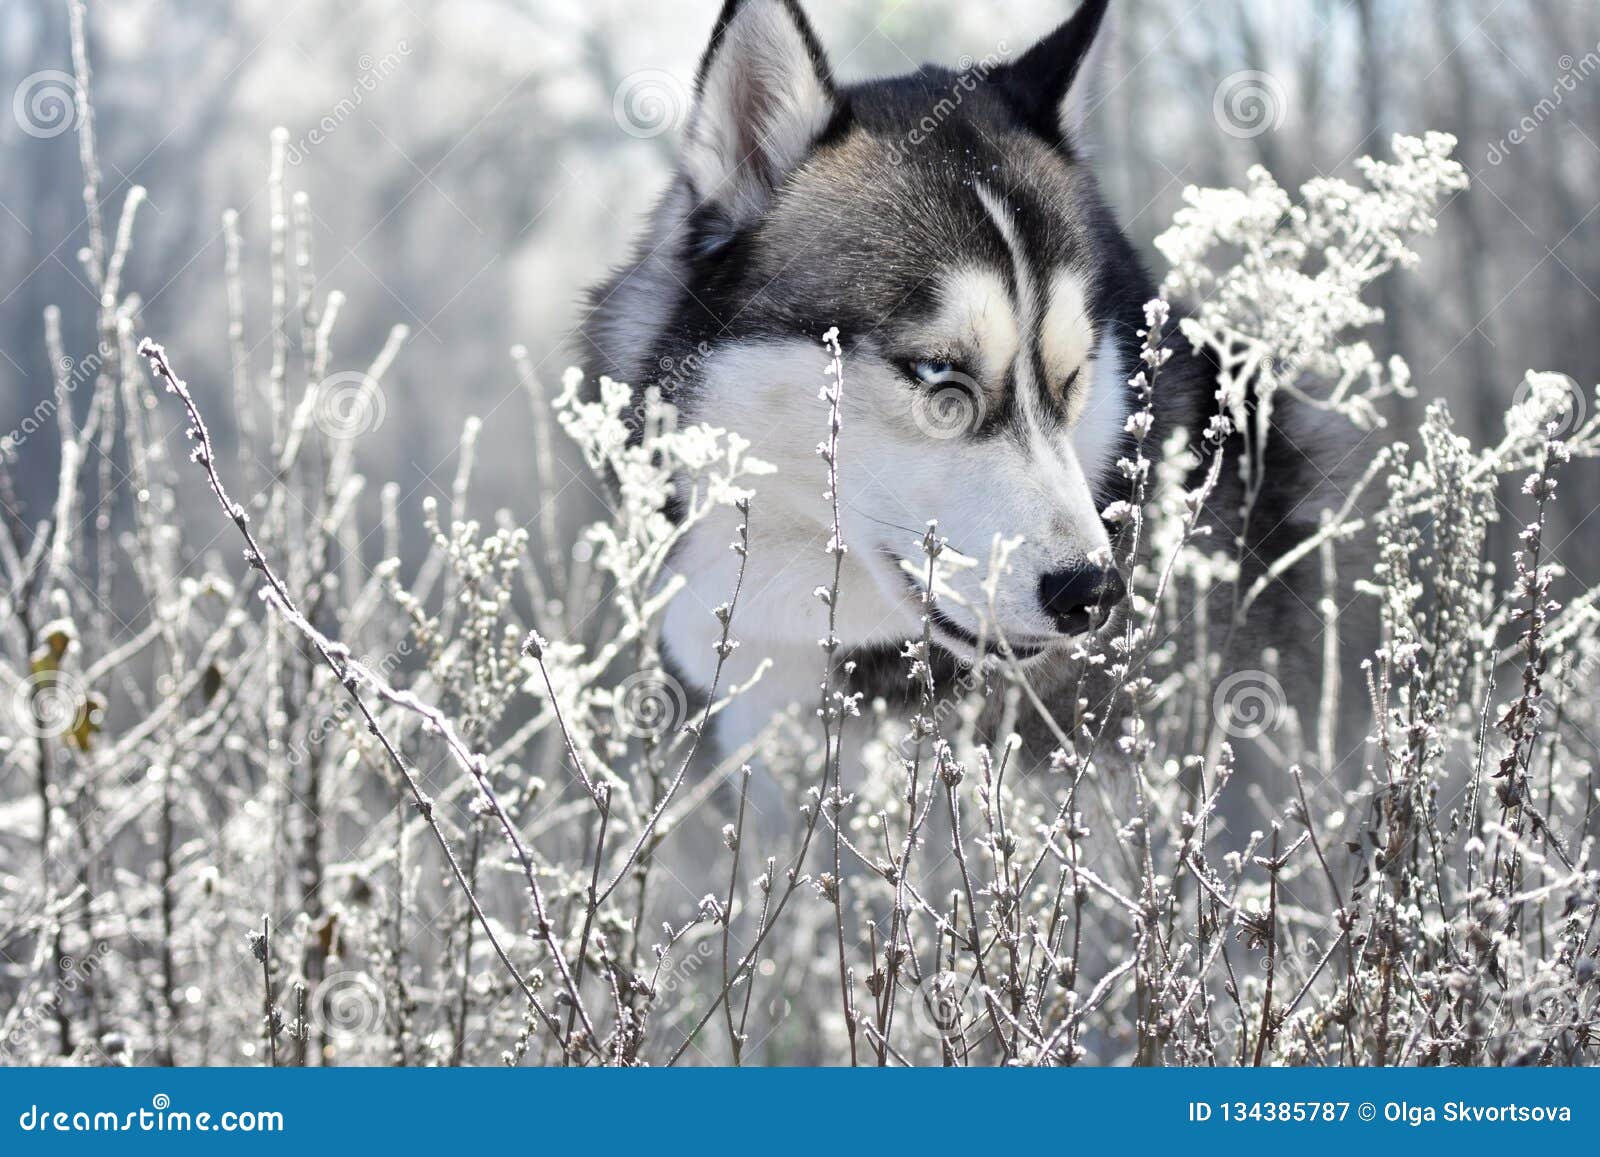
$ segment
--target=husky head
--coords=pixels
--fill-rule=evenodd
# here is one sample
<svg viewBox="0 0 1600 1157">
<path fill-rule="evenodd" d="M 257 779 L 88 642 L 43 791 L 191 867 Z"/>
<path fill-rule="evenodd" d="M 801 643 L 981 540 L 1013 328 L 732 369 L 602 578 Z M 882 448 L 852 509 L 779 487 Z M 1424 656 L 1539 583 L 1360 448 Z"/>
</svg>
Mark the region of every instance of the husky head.
<svg viewBox="0 0 1600 1157">
<path fill-rule="evenodd" d="M 978 565 L 955 577 L 931 624 L 935 640 L 963 660 L 1004 638 L 1005 653 L 1025 660 L 1086 632 L 1121 595 L 1100 510 L 1117 495 L 1142 304 L 1153 291 L 1100 197 L 1079 144 L 1107 0 L 1088 0 L 1055 32 L 1014 60 L 1000 41 L 990 57 L 958 70 L 928 66 L 908 76 L 840 86 L 797 0 L 728 0 L 700 67 L 676 176 L 631 264 L 594 292 L 585 338 L 588 371 L 659 388 L 687 419 L 739 431 L 779 473 L 759 481 L 737 633 L 755 655 L 798 646 L 814 657 L 827 620 L 814 591 L 832 580 L 825 469 L 816 452 L 827 431 L 821 334 L 837 326 L 845 348 L 839 469 L 845 561 L 836 633 L 847 648 L 890 647 L 921 635 L 923 608 L 910 571 L 925 566 L 918 544 L 926 523 Z M 700 526 L 675 560 L 690 588 L 667 615 L 667 650 L 691 680 L 707 682 L 717 626 L 708 609 L 728 599 L 737 569 L 731 523 Z M 996 539 L 1021 537 L 991 599 L 982 589 Z"/>
</svg>

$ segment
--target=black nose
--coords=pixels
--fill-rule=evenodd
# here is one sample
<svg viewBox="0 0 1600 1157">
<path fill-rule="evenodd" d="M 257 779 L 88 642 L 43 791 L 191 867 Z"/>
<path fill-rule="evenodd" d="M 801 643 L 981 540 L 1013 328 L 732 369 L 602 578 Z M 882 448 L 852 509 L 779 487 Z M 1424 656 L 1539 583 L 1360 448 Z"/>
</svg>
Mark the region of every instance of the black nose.
<svg viewBox="0 0 1600 1157">
<path fill-rule="evenodd" d="M 1126 590 L 1124 581 L 1116 570 L 1089 565 L 1084 565 L 1045 574 L 1040 580 L 1040 599 L 1043 607 L 1062 634 L 1081 634 L 1093 628 L 1097 609 L 1108 609 L 1125 598 Z"/>
</svg>

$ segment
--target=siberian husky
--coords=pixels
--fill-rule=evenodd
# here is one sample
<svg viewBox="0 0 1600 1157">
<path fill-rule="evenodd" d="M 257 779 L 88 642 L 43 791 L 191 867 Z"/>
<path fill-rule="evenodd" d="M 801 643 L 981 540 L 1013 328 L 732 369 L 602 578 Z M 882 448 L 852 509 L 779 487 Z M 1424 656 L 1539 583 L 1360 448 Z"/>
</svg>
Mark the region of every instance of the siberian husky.
<svg viewBox="0 0 1600 1157">
<path fill-rule="evenodd" d="M 827 432 L 821 335 L 837 326 L 844 344 L 845 384 L 838 460 L 844 557 L 835 630 L 856 691 L 893 696 L 907 688 L 903 646 L 923 636 L 926 607 L 909 572 L 925 565 L 918 544 L 929 520 L 956 551 L 985 563 L 996 536 L 1021 537 L 992 599 L 980 594 L 984 566 L 957 575 L 930 620 L 945 676 L 999 648 L 1005 660 L 1048 670 L 1125 597 L 1102 512 L 1129 492 L 1122 473 L 1146 303 L 1157 291 L 1100 193 L 1081 140 L 1092 105 L 1108 0 L 1087 0 L 1056 30 L 1024 53 L 851 85 L 837 82 L 798 0 L 727 0 L 700 66 L 676 172 L 628 263 L 592 292 L 580 353 L 587 374 L 658 387 L 684 418 L 738 431 L 778 473 L 760 480 L 750 517 L 748 567 L 733 629 L 740 642 L 723 682 L 746 679 L 762 657 L 774 660 L 769 673 L 721 719 L 723 746 L 751 737 L 786 703 L 817 704 L 828 609 L 814 594 L 833 580 L 825 468 L 815 451 Z M 663 645 L 678 677 L 703 692 L 712 683 L 721 628 L 711 609 L 729 600 L 739 566 L 732 515 L 688 534 L 673 563 L 688 585 L 666 614 Z M 1268 560 L 1315 525 L 1315 504 L 1304 502 L 1317 473 L 1288 439 L 1275 439 L 1274 485 L 1245 557 Z M 1181 344 L 1159 378 L 1152 449 L 1177 425 L 1199 432 L 1214 410 L 1215 366 Z"/>
</svg>

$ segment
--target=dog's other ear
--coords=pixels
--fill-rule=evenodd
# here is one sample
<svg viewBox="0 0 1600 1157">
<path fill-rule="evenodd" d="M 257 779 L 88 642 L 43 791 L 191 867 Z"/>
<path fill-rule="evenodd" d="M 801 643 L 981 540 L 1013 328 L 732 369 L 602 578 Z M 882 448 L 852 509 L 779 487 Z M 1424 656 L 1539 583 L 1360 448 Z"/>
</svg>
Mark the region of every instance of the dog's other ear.
<svg viewBox="0 0 1600 1157">
<path fill-rule="evenodd" d="M 1068 20 L 1000 74 L 998 80 L 1026 125 L 1053 143 L 1076 144 L 1087 116 L 1100 102 L 1099 75 L 1111 36 L 1102 32 L 1111 0 L 1084 0 Z"/>
<path fill-rule="evenodd" d="M 804 160 L 837 111 L 837 99 L 823 51 L 796 0 L 727 0 L 699 69 L 695 102 L 683 151 L 683 169 L 698 199 L 717 210 L 736 229 L 761 212 L 777 187 Z"/>
</svg>

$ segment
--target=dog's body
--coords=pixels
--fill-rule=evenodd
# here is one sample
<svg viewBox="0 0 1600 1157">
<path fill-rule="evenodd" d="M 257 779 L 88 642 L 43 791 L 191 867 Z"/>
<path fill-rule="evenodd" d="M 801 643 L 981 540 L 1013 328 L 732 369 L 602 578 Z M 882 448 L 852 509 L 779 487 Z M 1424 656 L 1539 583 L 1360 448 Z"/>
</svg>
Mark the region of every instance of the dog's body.
<svg viewBox="0 0 1600 1157">
<path fill-rule="evenodd" d="M 721 723 L 724 740 L 748 737 L 785 703 L 817 703 L 829 609 L 814 593 L 833 581 L 826 468 L 815 452 L 827 431 L 822 333 L 837 326 L 846 350 L 839 462 L 844 561 L 835 632 L 856 669 L 853 690 L 889 695 L 906 689 L 903 644 L 922 635 L 924 606 L 904 564 L 923 565 L 918 543 L 926 523 L 980 566 L 955 580 L 930 629 L 950 670 L 1003 637 L 1007 654 L 1044 672 L 1122 596 L 1100 511 L 1129 492 L 1117 462 L 1127 454 L 1144 307 L 1157 291 L 1099 194 L 1076 140 L 1093 88 L 1085 82 L 1107 0 L 1088 0 L 1066 24 L 1014 63 L 955 72 L 929 66 L 910 76 L 839 88 L 796 0 L 729 0 L 703 62 L 680 168 L 633 260 L 595 293 L 583 351 L 586 372 L 659 388 L 687 419 L 736 430 L 779 472 L 760 486 L 750 517 L 748 568 L 734 626 L 741 645 L 723 676 L 739 682 L 765 657 L 772 669 Z M 703 691 L 712 682 L 720 626 L 710 610 L 730 597 L 739 568 L 732 515 L 695 528 L 673 562 L 689 586 L 666 613 L 664 647 L 679 676 Z M 1199 432 L 1215 409 L 1215 366 L 1182 347 L 1160 376 L 1152 450 L 1174 426 Z M 1282 462 L 1273 504 L 1257 525 L 1280 540 L 1314 525 L 1301 463 Z M 992 600 L 980 590 L 995 536 L 1022 537 Z M 1275 558 L 1282 543 L 1251 543 L 1252 558 Z"/>
</svg>

